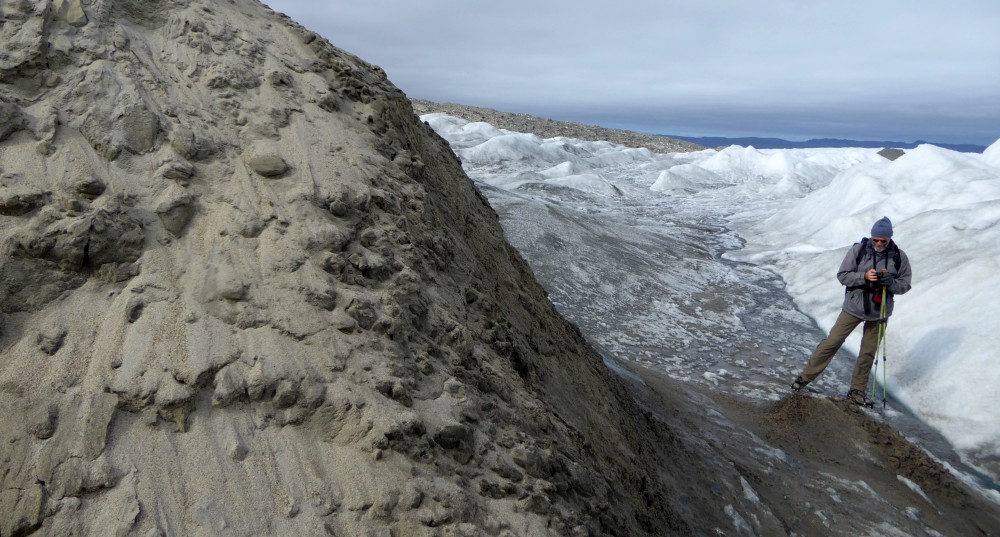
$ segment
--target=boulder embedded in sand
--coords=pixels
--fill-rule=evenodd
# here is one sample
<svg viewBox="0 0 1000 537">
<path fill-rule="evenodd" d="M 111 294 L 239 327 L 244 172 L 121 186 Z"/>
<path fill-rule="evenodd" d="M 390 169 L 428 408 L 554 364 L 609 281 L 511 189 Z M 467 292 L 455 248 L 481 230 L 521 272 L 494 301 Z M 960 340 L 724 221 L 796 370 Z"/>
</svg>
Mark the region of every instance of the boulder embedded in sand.
<svg viewBox="0 0 1000 537">
<path fill-rule="evenodd" d="M 264 143 L 256 143 L 249 148 L 244 156 L 244 160 L 251 169 L 262 176 L 270 178 L 279 177 L 289 170 L 289 166 L 282 156 L 275 145 Z"/>
</svg>

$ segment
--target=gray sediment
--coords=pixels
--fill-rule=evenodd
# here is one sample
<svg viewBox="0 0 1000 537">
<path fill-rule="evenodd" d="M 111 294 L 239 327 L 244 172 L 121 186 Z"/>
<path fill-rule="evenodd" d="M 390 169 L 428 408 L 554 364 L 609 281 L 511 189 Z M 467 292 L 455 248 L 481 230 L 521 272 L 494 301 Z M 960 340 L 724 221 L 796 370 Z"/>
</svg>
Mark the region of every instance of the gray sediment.
<svg viewBox="0 0 1000 537">
<path fill-rule="evenodd" d="M 496 127 L 517 132 L 532 133 L 544 138 L 549 138 L 562 136 L 590 141 L 607 141 L 628 147 L 645 148 L 657 153 L 667 153 L 697 151 L 705 148 L 696 144 L 662 136 L 568 121 L 561 121 L 520 113 L 500 111 L 488 108 L 449 103 L 441 103 L 418 99 L 411 99 L 415 112 L 419 115 L 440 112 L 474 122 L 480 121 L 488 123 Z"/>
</svg>

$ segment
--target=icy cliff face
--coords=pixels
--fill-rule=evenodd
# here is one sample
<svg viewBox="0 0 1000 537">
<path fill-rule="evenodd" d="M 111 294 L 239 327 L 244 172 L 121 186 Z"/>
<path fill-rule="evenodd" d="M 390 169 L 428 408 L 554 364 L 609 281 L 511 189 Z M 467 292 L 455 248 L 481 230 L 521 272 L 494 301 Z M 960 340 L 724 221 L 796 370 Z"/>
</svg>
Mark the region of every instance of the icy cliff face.
<svg viewBox="0 0 1000 537">
<path fill-rule="evenodd" d="M 414 115 L 408 101 L 380 71 L 253 1 L 14 0 L 4 3 L 0 65 L 0 436 L 0 534 L 269 535 L 453 535 L 644 534 L 685 530 L 687 523 L 667 508 L 652 456 L 643 458 L 636 408 L 574 327 L 558 316 L 523 261 L 506 243 L 495 214 L 468 180 L 448 146 Z"/>
</svg>

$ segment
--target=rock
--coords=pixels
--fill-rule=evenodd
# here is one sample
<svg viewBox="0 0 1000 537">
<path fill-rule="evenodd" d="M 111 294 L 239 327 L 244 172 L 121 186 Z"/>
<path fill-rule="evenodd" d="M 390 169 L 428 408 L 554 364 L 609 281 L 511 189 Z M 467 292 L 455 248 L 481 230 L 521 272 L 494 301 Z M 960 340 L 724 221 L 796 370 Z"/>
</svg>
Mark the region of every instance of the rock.
<svg viewBox="0 0 1000 537">
<path fill-rule="evenodd" d="M 249 453 L 249 448 L 237 438 L 233 438 L 227 447 L 227 453 L 231 459 L 238 462 L 246 459 Z"/>
<path fill-rule="evenodd" d="M 46 476 L 45 480 L 53 484 L 49 490 L 53 498 L 57 500 L 67 497 L 76 496 L 80 495 L 84 490 L 84 482 L 87 476 L 88 472 L 83 461 L 77 457 L 72 457 L 60 462 L 53 470 L 52 475 Z"/>
<path fill-rule="evenodd" d="M 116 395 L 109 393 L 98 393 L 87 398 L 78 418 L 82 420 L 79 426 L 82 430 L 81 453 L 86 460 L 91 461 L 97 458 L 104 450 L 110 425 L 119 401 Z"/>
<path fill-rule="evenodd" d="M 140 90 L 131 79 L 110 70 L 102 70 L 98 68 L 89 71 L 88 85 L 78 88 L 81 105 L 90 107 L 83 116 L 80 126 L 80 131 L 100 156 L 107 160 L 115 160 L 123 150 L 135 155 L 144 154 L 151 151 L 155 146 L 160 128 L 160 120 L 157 114 L 151 110 L 145 101 Z"/>
<path fill-rule="evenodd" d="M 323 404 L 326 399 L 327 388 L 324 383 L 304 381 L 300 386 L 301 394 L 297 401 L 299 405 L 308 410 L 314 410 Z"/>
<path fill-rule="evenodd" d="M 77 288 L 87 280 L 78 273 L 66 272 L 53 268 L 51 263 L 41 262 L 35 259 L 27 259 L 12 257 L 0 264 L 0 311 L 8 313 L 37 311 L 60 296 L 67 290 Z"/>
<path fill-rule="evenodd" d="M 255 88 L 260 85 L 260 79 L 252 69 L 248 69 L 242 62 L 235 58 L 230 61 L 227 57 L 219 62 L 213 62 L 208 67 L 204 76 L 205 86 L 212 90 L 243 89 Z"/>
<path fill-rule="evenodd" d="M 270 178 L 276 178 L 282 176 L 289 170 L 289 166 L 275 146 L 268 144 L 258 143 L 251 146 L 244 155 L 244 160 L 251 169 L 262 176 Z"/>
<path fill-rule="evenodd" d="M 893 161 L 904 155 L 905 153 L 903 150 L 894 148 L 884 148 L 877 153 L 888 160 Z"/>
<path fill-rule="evenodd" d="M 151 151 L 155 145 L 159 130 L 159 118 L 137 94 L 125 93 L 114 111 L 114 116 L 111 143 L 116 147 L 121 147 L 136 155 Z"/>
<path fill-rule="evenodd" d="M 85 197 L 92 200 L 98 197 L 105 191 L 106 187 L 105 183 L 96 177 L 92 176 L 87 176 L 77 181 L 73 186 L 74 190 Z"/>
<path fill-rule="evenodd" d="M 531 494 L 527 497 L 518 501 L 517 504 L 522 510 L 529 512 L 543 515 L 549 513 L 551 509 L 551 501 L 546 495 L 536 493 L 535 494 Z"/>
<path fill-rule="evenodd" d="M 43 440 L 51 438 L 54 434 L 58 425 L 59 407 L 53 403 L 47 406 L 37 405 L 30 407 L 29 414 L 27 418 L 27 432 L 36 438 Z"/>
<path fill-rule="evenodd" d="M 421 524 L 425 526 L 432 527 L 440 526 L 451 521 L 452 517 L 448 511 L 438 506 L 431 507 L 421 507 L 417 512 L 417 517 Z"/>
<path fill-rule="evenodd" d="M 45 205 L 47 199 L 50 193 L 33 186 L 27 185 L 21 185 L 12 187 L 0 186 L 0 215 L 11 216 L 22 216 Z"/>
<path fill-rule="evenodd" d="M 175 236 L 180 236 L 196 212 L 196 196 L 188 193 L 175 193 L 166 196 L 156 207 L 155 211 L 165 229 Z"/>
<path fill-rule="evenodd" d="M 335 311 L 331 321 L 331 326 L 343 333 L 352 333 L 359 328 L 359 324 L 357 320 L 346 312 Z"/>
<path fill-rule="evenodd" d="M 40 525 L 43 515 L 42 509 L 45 503 L 46 493 L 40 485 L 32 484 L 20 489 L 6 488 L 0 491 L 0 535 L 24 535 L 27 531 Z"/>
<path fill-rule="evenodd" d="M 5 247 L 6 262 L 0 265 L 0 307 L 4 311 L 32 311 L 56 298 L 64 291 L 81 285 L 91 276 L 107 281 L 120 281 L 134 275 L 139 268 L 135 263 L 142 253 L 145 237 L 140 223 L 125 210 L 88 209 L 82 214 L 64 216 L 51 211 L 45 217 L 34 219 L 7 236 Z"/>
<path fill-rule="evenodd" d="M 3 101 L 0 101 L 0 143 L 12 134 L 17 131 L 25 128 L 25 121 L 21 113 L 20 109 L 16 104 Z"/>
<path fill-rule="evenodd" d="M 457 461 L 463 464 L 467 463 L 471 458 L 474 451 L 474 436 L 471 429 L 465 425 L 457 424 L 450 424 L 441 428 L 434 436 L 435 442 L 442 447 L 450 451 Z"/>
<path fill-rule="evenodd" d="M 293 518 L 301 512 L 301 508 L 297 499 L 289 498 L 285 498 L 284 511 L 285 516 L 289 518 Z"/>
<path fill-rule="evenodd" d="M 78 27 L 82 27 L 86 25 L 88 20 L 81 4 L 81 0 L 54 0 L 54 9 L 55 13 L 60 19 L 73 26 Z"/>
<path fill-rule="evenodd" d="M 195 168 L 191 163 L 181 160 L 170 160 L 162 165 L 158 171 L 159 175 L 167 179 L 184 183 L 195 174 Z"/>
<path fill-rule="evenodd" d="M 464 383 L 453 377 L 446 379 L 443 385 L 444 391 L 463 400 L 465 398 L 466 388 Z"/>
<path fill-rule="evenodd" d="M 207 269 L 199 298 L 204 302 L 219 301 L 241 302 L 247 299 L 250 286 L 246 283 L 238 269 L 230 264 L 217 262 Z"/>
<path fill-rule="evenodd" d="M 94 279 L 108 283 L 118 283 L 126 281 L 138 275 L 141 271 L 140 263 L 130 263 L 124 262 L 122 263 L 103 263 L 93 274 Z"/>
<path fill-rule="evenodd" d="M 554 467 L 551 458 L 551 454 L 545 451 L 530 447 L 521 446 L 511 450 L 511 454 L 513 461 L 530 475 L 539 478 L 546 478 L 552 475 Z"/>
<path fill-rule="evenodd" d="M 345 310 L 348 315 L 355 320 L 357 326 L 364 330 L 370 330 L 375 324 L 378 319 L 378 314 L 375 305 L 365 300 L 353 299 L 348 305 Z"/>
<path fill-rule="evenodd" d="M 38 333 L 36 340 L 39 349 L 51 356 L 55 354 L 62 347 L 65 337 L 68 332 L 66 328 L 61 326 L 51 326 Z"/>
<path fill-rule="evenodd" d="M 244 212 L 236 223 L 237 227 L 237 231 L 240 236 L 247 238 L 257 238 L 263 230 L 267 227 L 269 221 L 267 221 L 256 214 L 245 214 Z"/>
<path fill-rule="evenodd" d="M 377 518 L 386 519 L 390 517 L 398 505 L 400 497 L 400 492 L 395 489 L 391 489 L 380 496 L 373 504 L 370 511 L 373 517 Z"/>
<path fill-rule="evenodd" d="M 216 373 L 214 381 L 215 386 L 212 397 L 212 405 L 220 407 L 224 407 L 229 405 L 240 398 L 247 396 L 247 385 L 246 380 L 241 371 L 242 366 L 235 364 L 230 364 L 225 366 Z"/>
<path fill-rule="evenodd" d="M 362 189 L 357 190 L 346 187 L 341 187 L 325 196 L 327 207 L 331 214 L 340 217 L 346 216 L 354 212 L 364 212 L 368 210 L 371 200 L 371 195 L 369 191 Z"/>
<path fill-rule="evenodd" d="M 213 155 L 218 151 L 218 144 L 203 136 L 196 134 L 192 129 L 185 126 L 174 127 L 170 135 L 170 145 L 178 155 L 185 159 L 198 161 L 204 160 Z"/>
<path fill-rule="evenodd" d="M 275 70 L 268 73 L 267 79 L 272 86 L 280 88 L 281 87 L 290 87 L 294 85 L 294 78 L 289 72 Z"/>
<path fill-rule="evenodd" d="M 269 386 L 268 379 L 265 378 L 262 365 L 259 361 L 253 367 L 246 371 L 244 378 L 244 382 L 246 387 L 246 393 L 250 401 L 259 401 L 264 399 L 267 394 Z"/>
<path fill-rule="evenodd" d="M 412 483 L 407 483 L 404 487 L 399 499 L 399 505 L 405 509 L 418 509 L 422 504 L 424 497 L 424 492 Z"/>
<path fill-rule="evenodd" d="M 499 476 L 516 483 L 522 481 L 523 475 L 516 467 L 504 458 L 494 453 L 487 459 L 490 469 L 494 471 Z"/>
<path fill-rule="evenodd" d="M 53 261 L 70 270 L 78 270 L 86 268 L 96 268 L 107 263 L 131 263 L 137 260 L 142 250 L 144 237 L 140 223 L 125 211 L 110 211 L 99 209 L 74 218 L 62 219 L 49 226 L 39 235 L 29 238 L 31 242 L 27 253 L 31 256 Z"/>
<path fill-rule="evenodd" d="M 141 316 L 146 303 L 144 298 L 140 296 L 130 298 L 126 306 L 126 321 L 129 323 L 133 323 L 138 320 Z"/>
<path fill-rule="evenodd" d="M 287 379 L 283 379 L 278 382 L 273 399 L 276 408 L 283 409 L 288 408 L 295 404 L 299 399 L 301 395 L 300 384 L 299 382 Z"/>
</svg>

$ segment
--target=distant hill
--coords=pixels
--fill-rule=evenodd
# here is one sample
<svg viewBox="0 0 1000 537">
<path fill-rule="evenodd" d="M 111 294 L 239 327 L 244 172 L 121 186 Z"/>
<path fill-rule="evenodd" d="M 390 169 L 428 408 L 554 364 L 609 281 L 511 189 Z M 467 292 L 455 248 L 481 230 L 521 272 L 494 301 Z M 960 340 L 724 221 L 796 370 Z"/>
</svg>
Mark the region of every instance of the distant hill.
<svg viewBox="0 0 1000 537">
<path fill-rule="evenodd" d="M 955 144 L 928 142 L 920 140 L 913 142 L 875 141 L 866 141 L 845 139 L 823 138 L 804 141 L 793 141 L 777 138 L 745 137 L 737 138 L 713 137 L 691 137 L 669 134 L 665 134 L 665 136 L 690 142 L 707 147 L 716 147 L 732 145 L 751 146 L 760 149 L 820 148 L 854 147 L 877 148 L 889 147 L 903 149 L 912 149 L 921 144 L 930 143 L 939 147 L 961 152 L 970 152 L 981 153 L 985 150 L 986 146 L 971 144 Z"/>
</svg>

